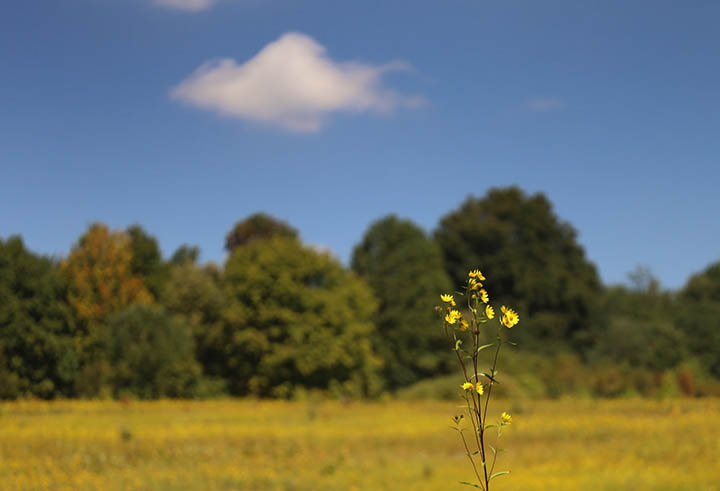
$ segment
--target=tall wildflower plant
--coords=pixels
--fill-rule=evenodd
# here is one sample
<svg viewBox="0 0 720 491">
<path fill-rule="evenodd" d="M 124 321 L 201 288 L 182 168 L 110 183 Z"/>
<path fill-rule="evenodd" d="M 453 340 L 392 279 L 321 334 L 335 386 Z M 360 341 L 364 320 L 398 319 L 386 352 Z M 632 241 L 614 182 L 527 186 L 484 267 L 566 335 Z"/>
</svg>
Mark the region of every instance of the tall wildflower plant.
<svg viewBox="0 0 720 491">
<path fill-rule="evenodd" d="M 443 305 L 435 307 L 443 318 L 443 328 L 460 364 L 464 381 L 460 386 L 462 396 L 465 401 L 464 407 L 469 424 L 465 422 L 465 413 L 453 417 L 454 424 L 451 428 L 458 432 L 478 482 L 460 481 L 465 485 L 489 491 L 491 482 L 494 478 L 510 473 L 506 471 L 494 472 L 499 449 L 488 443 L 489 432 L 494 432 L 497 442 L 501 438 L 503 429 L 512 423 L 512 416 L 504 411 L 495 419 L 487 412 L 493 387 L 497 383 L 497 366 L 500 349 L 505 344 L 515 344 L 503 339 L 504 328 L 512 328 L 520 321 L 516 311 L 503 305 L 498 317 L 490 303 L 490 296 L 483 283 L 486 279 L 479 269 L 470 272 L 463 292 L 456 292 L 457 297 L 463 297 L 467 307 L 458 307 L 454 294 L 441 294 Z M 482 371 L 479 358 L 483 350 L 495 350 L 489 371 Z M 494 335 L 495 342 L 483 344 Z M 494 334 L 491 326 L 495 327 Z"/>
</svg>

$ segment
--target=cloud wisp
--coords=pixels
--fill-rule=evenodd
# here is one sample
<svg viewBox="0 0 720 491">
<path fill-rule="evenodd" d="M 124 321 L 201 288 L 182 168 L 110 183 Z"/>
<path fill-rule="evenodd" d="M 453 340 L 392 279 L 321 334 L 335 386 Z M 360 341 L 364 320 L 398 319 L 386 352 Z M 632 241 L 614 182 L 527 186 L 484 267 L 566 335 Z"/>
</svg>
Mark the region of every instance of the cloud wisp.
<svg viewBox="0 0 720 491">
<path fill-rule="evenodd" d="M 403 62 L 392 62 L 381 66 L 355 62 L 336 62 L 328 57 L 324 46 L 305 34 L 290 32 L 265 46 L 252 58 L 241 64 L 232 59 L 220 59 L 205 63 L 170 92 L 172 98 L 221 115 L 278 126 L 291 131 L 312 133 L 322 129 L 329 114 L 342 111 L 388 113 L 399 107 L 412 107 L 422 104 L 422 98 L 406 96 L 383 86 L 382 77 L 389 72 L 409 70 L 409 65 Z"/>
<path fill-rule="evenodd" d="M 206 10 L 213 6 L 217 3 L 217 0 L 154 0 L 155 5 L 163 7 L 187 11 L 194 12 Z"/>
</svg>

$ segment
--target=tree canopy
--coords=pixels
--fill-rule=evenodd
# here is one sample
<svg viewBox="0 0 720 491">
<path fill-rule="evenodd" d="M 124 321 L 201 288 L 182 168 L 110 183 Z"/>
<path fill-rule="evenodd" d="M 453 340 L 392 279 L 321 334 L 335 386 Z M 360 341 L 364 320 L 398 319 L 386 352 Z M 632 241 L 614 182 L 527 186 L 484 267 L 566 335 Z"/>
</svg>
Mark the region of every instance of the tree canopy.
<svg viewBox="0 0 720 491">
<path fill-rule="evenodd" d="M 374 317 L 376 329 L 374 338 L 376 349 L 385 362 L 383 370 L 384 378 L 391 387 L 403 386 L 445 371 L 451 354 L 443 331 L 439 327 L 433 307 L 439 300 L 439 293 L 451 291 L 451 282 L 444 269 L 441 249 L 426 236 L 425 232 L 412 222 L 390 215 L 373 223 L 353 252 L 352 269 L 368 282 L 379 301 L 379 308 Z"/>
<path fill-rule="evenodd" d="M 376 302 L 370 289 L 355 275 L 344 270 L 340 263 L 329 255 L 304 246 L 296 239 L 282 236 L 255 242 L 235 249 L 225 266 L 224 281 L 229 303 L 224 315 L 225 329 L 223 341 L 226 377 L 234 394 L 246 394 L 288 396 L 298 387 L 333 390 L 354 395 L 372 394 L 379 390 L 380 381 L 377 372 L 379 361 L 372 350 L 371 339 L 373 332 L 372 316 L 376 308 Z"/>
<path fill-rule="evenodd" d="M 713 375 L 720 376 L 720 262 L 710 265 L 706 270 L 691 277 L 679 296 L 679 306 L 677 316 L 677 322 L 692 350 Z"/>
<path fill-rule="evenodd" d="M 292 227 L 288 224 L 265 213 L 255 213 L 236 223 L 232 229 L 226 236 L 226 242 L 225 247 L 228 252 L 232 252 L 237 247 L 247 245 L 256 240 L 262 240 L 277 236 L 292 238 L 297 238 L 297 230 Z"/>
<path fill-rule="evenodd" d="M 75 327 L 70 307 L 65 303 L 65 289 L 59 278 L 53 261 L 33 254 L 28 251 L 19 237 L 11 237 L 6 241 L 0 240 L 0 398 L 30 396 L 47 398 L 73 395 L 73 385 L 79 361 L 74 339 Z"/>
<path fill-rule="evenodd" d="M 520 314 L 529 320 L 528 327 L 513 333 L 514 337 L 530 346 L 544 349 L 575 339 L 582 330 L 587 329 L 595 298 L 602 288 L 594 265 L 587 260 L 583 248 L 577 243 L 576 232 L 570 224 L 562 221 L 556 216 L 548 199 L 541 193 L 529 196 L 517 187 L 491 189 L 484 198 L 469 197 L 459 208 L 443 217 L 435 233 L 435 237 L 442 249 L 447 270 L 456 285 L 463 283 L 469 269 L 480 268 L 493 286 L 490 294 L 502 302 L 512 302 Z"/>
<path fill-rule="evenodd" d="M 172 316 L 159 306 L 137 304 L 129 307 L 110 316 L 103 340 L 109 366 L 109 384 L 114 396 L 133 395 L 144 399 L 164 397 L 192 397 L 197 387 L 201 372 L 200 366 L 194 359 L 195 346 L 190 328 L 181 318 Z"/>
</svg>

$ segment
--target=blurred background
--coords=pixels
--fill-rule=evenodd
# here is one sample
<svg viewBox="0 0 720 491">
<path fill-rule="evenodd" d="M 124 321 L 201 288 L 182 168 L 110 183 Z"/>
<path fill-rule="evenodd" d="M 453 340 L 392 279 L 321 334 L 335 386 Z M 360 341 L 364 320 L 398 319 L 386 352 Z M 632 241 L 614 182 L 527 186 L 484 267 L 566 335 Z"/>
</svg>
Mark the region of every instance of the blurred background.
<svg viewBox="0 0 720 491">
<path fill-rule="evenodd" d="M 230 455 L 252 458 L 264 439 L 243 433 L 221 447 L 200 443 L 215 425 L 231 428 L 233 407 L 250 419 L 249 404 L 260 404 L 270 426 L 282 423 L 276 403 L 303 409 L 295 446 L 276 443 L 296 469 L 316 461 L 306 444 L 320 413 L 330 417 L 354 401 L 371 420 L 385 421 L 376 404 L 394 404 L 410 413 L 416 403 L 435 415 L 458 397 L 458 370 L 437 313 L 441 293 L 456 293 L 472 268 L 482 270 L 492 306 L 510 305 L 520 314 L 520 325 L 504 332 L 518 347 L 503 351 L 498 395 L 530 418 L 566 412 L 567 432 L 583 432 L 582 415 L 604 415 L 608 433 L 587 435 L 586 446 L 612 441 L 607 454 L 629 457 L 609 472 L 568 464 L 588 481 L 552 481 L 531 440 L 518 459 L 545 481 L 517 478 L 515 490 L 554 483 L 555 489 L 711 489 L 717 474 L 665 475 L 659 463 L 673 456 L 681 467 L 719 456 L 717 444 L 684 447 L 680 433 L 655 446 L 669 452 L 649 455 L 620 441 L 608 419 L 644 412 L 695 421 L 717 418 L 720 389 L 720 284 L 718 167 L 720 114 L 717 22 L 720 6 L 714 2 L 362 2 L 263 0 L 33 0 L 5 6 L 0 22 L 0 397 L 13 402 L 0 407 L 29 457 L 49 445 L 25 433 L 23 415 L 87 411 L 102 419 L 119 407 L 131 414 L 111 423 L 113 446 L 81 449 L 74 440 L 85 421 L 66 420 L 47 467 L 25 467 L 17 456 L 0 479 L 19 490 L 68 486 L 135 488 L 347 489 L 335 469 L 350 468 L 360 489 L 390 489 L 399 478 L 389 453 L 372 465 L 374 481 L 349 451 L 332 452 L 308 478 L 273 474 L 276 454 L 245 468 Z M 185 458 L 210 463 L 216 450 L 228 458 L 227 465 L 186 476 L 168 464 L 163 478 L 134 468 L 158 448 L 128 448 L 137 438 L 131 411 L 172 416 L 181 406 L 137 402 L 168 398 L 222 405 L 215 421 L 189 432 Z M 446 489 L 430 456 L 413 454 L 412 489 Z M 446 465 L 461 467 L 459 449 L 448 445 Z M 186 409 L 203 422 L 209 406 Z M 68 399 L 106 401 L 95 406 L 72 405 Z M 124 472 L 107 482 L 115 458 Z M 625 429 L 641 433 L 665 420 Z M 428 436 L 419 430 L 408 450 Z M 649 471 L 637 479 L 638 462 Z M 577 449 L 564 449 L 567 463 Z"/>
</svg>

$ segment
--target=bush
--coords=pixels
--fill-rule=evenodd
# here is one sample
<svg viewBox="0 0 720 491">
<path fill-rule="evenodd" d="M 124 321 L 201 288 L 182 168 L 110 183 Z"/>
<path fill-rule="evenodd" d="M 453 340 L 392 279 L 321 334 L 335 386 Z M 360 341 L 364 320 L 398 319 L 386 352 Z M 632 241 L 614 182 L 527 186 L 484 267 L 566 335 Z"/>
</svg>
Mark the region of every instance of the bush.
<svg viewBox="0 0 720 491">
<path fill-rule="evenodd" d="M 195 347 L 190 327 L 178 317 L 171 316 L 162 308 L 145 305 L 136 305 L 128 308 L 110 317 L 105 330 L 105 347 L 107 351 L 109 367 L 109 383 L 112 394 L 116 397 L 130 394 L 143 399 L 166 397 L 192 397 L 196 395 L 201 373 L 200 367 L 194 358 Z"/>
</svg>

